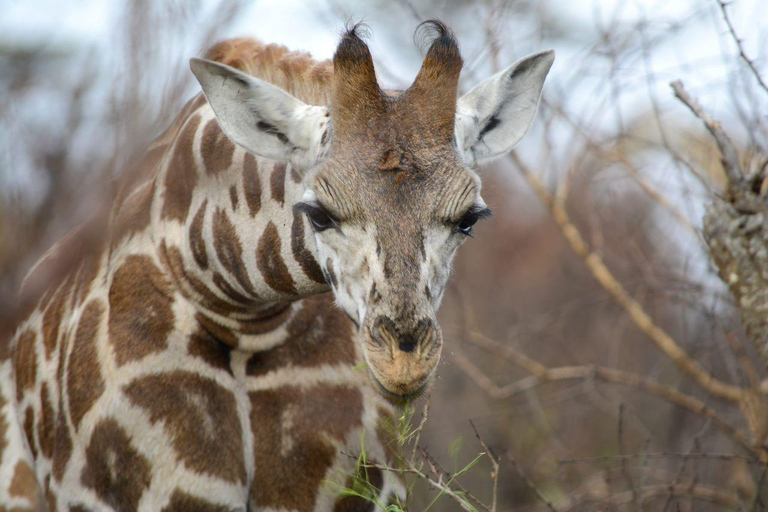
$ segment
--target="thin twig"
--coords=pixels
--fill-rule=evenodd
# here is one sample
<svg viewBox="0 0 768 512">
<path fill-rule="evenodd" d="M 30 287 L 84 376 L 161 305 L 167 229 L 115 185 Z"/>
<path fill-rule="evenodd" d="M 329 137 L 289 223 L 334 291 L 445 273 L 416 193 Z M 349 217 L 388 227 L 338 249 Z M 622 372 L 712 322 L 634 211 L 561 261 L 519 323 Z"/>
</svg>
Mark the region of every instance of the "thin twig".
<svg viewBox="0 0 768 512">
<path fill-rule="evenodd" d="M 452 477 L 424 448 L 419 447 L 420 454 L 427 464 L 431 471 L 438 480 L 441 483 L 444 479 L 448 481 L 447 486 L 454 485 L 466 498 L 474 503 L 488 512 L 492 512 L 490 508 L 469 492 L 466 488 L 462 486 L 454 476 Z"/>
<path fill-rule="evenodd" d="M 526 486 L 534 492 L 539 500 L 552 512 L 557 512 L 557 508 L 547 499 L 539 488 L 521 468 L 511 453 L 507 452 L 506 456 L 520 478 L 522 479 Z"/>
<path fill-rule="evenodd" d="M 470 419 L 469 422 L 474 432 L 477 439 L 485 451 L 487 453 L 492 465 L 491 478 L 492 476 L 492 501 L 491 510 L 495 512 L 497 507 L 498 482 L 499 472 L 499 459 L 491 449 L 487 445 L 481 437 L 476 427 Z"/>
<path fill-rule="evenodd" d="M 410 464 L 414 465 L 415 461 L 416 451 L 421 439 L 421 435 L 423 428 L 426 423 L 428 416 L 431 396 L 431 392 L 425 400 L 419 425 L 412 434 L 415 434 L 415 438 L 413 442 L 413 447 L 410 460 Z"/>
<path fill-rule="evenodd" d="M 458 503 L 461 508 L 469 512 L 475 512 L 475 510 L 467 501 L 439 479 L 435 480 L 414 466 L 408 466 L 401 469 L 392 468 L 386 465 L 370 462 L 361 463 L 359 467 L 370 469 L 378 469 L 387 472 L 393 472 L 400 471 L 414 475 L 428 483 L 434 489 L 436 489 L 448 496 Z"/>
<path fill-rule="evenodd" d="M 743 47 L 741 39 L 737 35 L 727 12 L 726 3 L 722 0 L 717 0 L 719 6 L 722 12 L 724 20 L 733 39 L 738 49 L 741 58 L 745 62 L 760 85 L 765 92 L 768 93 L 768 86 L 763 80 L 753 62 L 746 54 Z"/>
</svg>

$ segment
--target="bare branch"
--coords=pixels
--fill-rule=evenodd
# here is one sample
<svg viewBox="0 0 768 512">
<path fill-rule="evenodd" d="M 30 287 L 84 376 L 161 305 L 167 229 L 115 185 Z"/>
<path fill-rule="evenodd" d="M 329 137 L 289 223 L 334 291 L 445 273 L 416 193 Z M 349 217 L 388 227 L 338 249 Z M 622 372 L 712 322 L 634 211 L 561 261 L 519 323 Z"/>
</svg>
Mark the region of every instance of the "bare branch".
<svg viewBox="0 0 768 512">
<path fill-rule="evenodd" d="M 684 409 L 688 410 L 701 417 L 711 419 L 716 426 L 743 448 L 768 461 L 768 453 L 761 447 L 754 447 L 746 434 L 732 425 L 716 411 L 701 400 L 685 394 L 670 386 L 664 385 L 647 378 L 612 368 L 596 366 L 567 366 L 546 369 L 543 374 L 526 377 L 503 387 L 497 386 L 489 379 L 462 354 L 456 350 L 454 360 L 460 368 L 490 396 L 496 399 L 507 399 L 546 383 L 574 380 L 598 380 L 606 383 L 617 384 L 646 391 Z"/>
<path fill-rule="evenodd" d="M 714 395 L 733 402 L 738 402 L 744 393 L 740 387 L 723 382 L 714 377 L 689 356 L 669 334 L 656 324 L 640 303 L 632 298 L 603 262 L 601 256 L 590 249 L 579 231 L 572 222 L 564 206 L 556 201 L 540 181 L 527 167 L 515 153 L 511 151 L 510 158 L 531 186 L 538 197 L 549 209 L 558 227 L 571 248 L 584 262 L 595 279 L 627 313 L 636 326 L 652 340 L 660 350 L 682 370 L 701 386 Z"/>
<path fill-rule="evenodd" d="M 719 122 L 713 119 L 701 106 L 696 99 L 689 94 L 681 81 L 677 80 L 670 84 L 677 98 L 685 104 L 694 114 L 697 117 L 703 121 L 707 129 L 711 134 L 715 140 L 721 153 L 722 161 L 730 187 L 740 187 L 744 176 L 737 151 L 733 143 L 730 138 L 725 132 Z"/>
</svg>

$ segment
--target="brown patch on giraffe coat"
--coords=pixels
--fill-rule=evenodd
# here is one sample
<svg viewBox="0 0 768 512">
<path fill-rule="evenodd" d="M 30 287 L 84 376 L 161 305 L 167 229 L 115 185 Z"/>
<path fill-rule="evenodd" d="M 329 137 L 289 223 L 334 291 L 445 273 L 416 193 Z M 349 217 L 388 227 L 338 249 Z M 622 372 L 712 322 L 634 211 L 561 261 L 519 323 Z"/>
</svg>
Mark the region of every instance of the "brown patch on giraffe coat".
<svg viewBox="0 0 768 512">
<path fill-rule="evenodd" d="M 90 300 L 81 316 L 68 362 L 66 379 L 70 413 L 74 425 L 77 429 L 83 417 L 103 393 L 105 388 L 104 381 L 100 371 L 96 342 L 99 328 L 104 311 L 104 306 L 96 300 Z"/>
<path fill-rule="evenodd" d="M 94 491 L 98 497 L 115 510 L 126 511 L 136 510 L 141 496 L 151 483 L 151 467 L 149 461 L 132 446 L 130 437 L 115 419 L 109 418 L 98 423 L 94 429 L 89 443 L 85 451 L 86 464 L 81 473 L 81 481 L 84 486 Z"/>
<path fill-rule="evenodd" d="M 259 241 L 256 254 L 257 266 L 261 273 L 265 283 L 276 291 L 288 294 L 295 294 L 296 292 L 293 279 L 281 255 L 281 242 L 279 233 L 274 223 L 270 221 L 267 225 Z"/>
<path fill-rule="evenodd" d="M 115 273 L 109 291 L 109 301 L 110 309 L 108 325 L 110 342 L 114 350 L 118 365 L 123 365 L 131 361 L 139 360 L 153 353 L 162 352 L 167 346 L 167 336 L 173 330 L 174 315 L 172 309 L 172 295 L 170 284 L 161 271 L 148 256 L 132 255 L 127 257 Z"/>
<path fill-rule="evenodd" d="M 325 364 L 347 364 L 351 367 L 357 362 L 351 323 L 341 310 L 333 307 L 333 297 L 330 293 L 307 298 L 301 301 L 302 307 L 293 317 L 287 325 L 288 339 L 283 343 L 268 350 L 254 353 L 247 362 L 246 374 L 250 376 L 262 376 L 272 371 L 286 366 L 299 367 L 316 367 Z"/>
<path fill-rule="evenodd" d="M 192 201 L 192 196 L 198 180 L 193 150 L 195 134 L 202 118 L 197 114 L 186 122 L 175 143 L 174 151 L 166 171 L 163 207 L 160 216 L 165 219 L 173 219 L 183 223 L 186 218 Z"/>
<path fill-rule="evenodd" d="M 56 497 L 51 488 L 49 482 L 50 476 L 46 479 L 45 492 L 46 499 L 48 506 L 48 512 L 58 512 L 58 508 L 56 503 L 57 501 Z"/>
<path fill-rule="evenodd" d="M 62 285 L 54 294 L 43 316 L 42 323 L 43 344 L 45 349 L 46 358 L 50 359 L 57 345 L 61 325 L 66 305 L 66 292 L 69 288 Z"/>
<path fill-rule="evenodd" d="M 188 101 L 182 109 L 179 115 L 166 132 L 157 139 L 158 143 L 162 141 L 166 138 L 166 135 L 171 135 L 175 133 L 183 122 L 189 115 L 197 110 L 202 106 L 207 103 L 207 100 L 202 92 L 200 93 Z"/>
<path fill-rule="evenodd" d="M 203 161 L 206 171 L 209 175 L 216 175 L 228 169 L 231 165 L 235 149 L 234 143 L 224 134 L 215 118 L 212 118 L 206 125 L 203 132 L 200 149 Z"/>
<path fill-rule="evenodd" d="M 59 482 L 62 480 L 67 465 L 71 456 L 72 448 L 72 441 L 66 419 L 60 412 L 64 410 L 63 405 L 63 397 L 59 406 L 60 415 L 58 415 L 55 436 L 54 456 L 53 457 L 52 472 L 54 479 Z"/>
<path fill-rule="evenodd" d="M 170 502 L 163 508 L 161 512 L 227 512 L 231 510 L 230 507 L 211 503 L 203 499 L 189 494 L 176 488 L 171 496 Z"/>
<path fill-rule="evenodd" d="M 113 245 L 119 241 L 134 234 L 142 231 L 150 225 L 151 219 L 151 206 L 154 193 L 154 184 L 144 184 L 141 189 L 128 196 L 124 201 L 114 219 Z"/>
<path fill-rule="evenodd" d="M 237 304 L 252 304 L 256 301 L 244 295 L 234 288 L 226 279 L 223 275 L 218 272 L 214 272 L 212 280 L 215 286 L 232 301 Z"/>
<path fill-rule="evenodd" d="M 307 277 L 318 283 L 325 284 L 325 279 L 321 269 L 317 261 L 310 250 L 305 246 L 305 220 L 303 215 L 294 215 L 293 220 L 291 234 L 291 243 L 292 253 L 296 261 L 297 261 Z"/>
<path fill-rule="evenodd" d="M 191 273 L 186 270 L 181 253 L 178 247 L 167 245 L 164 240 L 160 245 L 159 254 L 164 266 L 168 269 L 173 276 L 175 280 L 185 282 L 189 285 L 198 296 L 191 298 L 202 303 L 202 305 L 214 312 L 225 316 L 231 313 L 247 313 L 247 307 L 228 303 L 217 296 L 204 284 Z"/>
<path fill-rule="evenodd" d="M 92 283 L 97 277 L 100 269 L 100 260 L 97 256 L 96 250 L 86 255 L 78 269 L 75 278 L 73 292 L 73 306 L 83 304 L 86 299 Z"/>
<path fill-rule="evenodd" d="M 232 375 L 232 371 L 230 366 L 231 354 L 231 345 L 226 344 L 209 333 L 206 329 L 201 326 L 190 336 L 187 347 L 188 353 L 192 356 L 200 359 L 212 367 L 223 370 Z M 234 342 L 236 344 L 236 338 Z"/>
<path fill-rule="evenodd" d="M 13 475 L 8 492 L 11 497 L 25 497 L 34 502 L 38 501 L 39 485 L 34 471 L 26 461 L 19 460 L 14 469 Z"/>
<path fill-rule="evenodd" d="M 227 271 L 231 274 L 246 293 L 252 296 L 256 296 L 256 293 L 248 276 L 248 272 L 242 259 L 242 245 L 237 231 L 224 210 L 217 208 L 214 214 L 212 226 L 214 247 L 219 260 Z"/>
<path fill-rule="evenodd" d="M 230 329 L 218 323 L 206 316 L 198 312 L 195 317 L 201 328 L 206 331 L 208 335 L 234 349 L 238 343 L 237 335 Z"/>
<path fill-rule="evenodd" d="M 54 449 L 54 435 L 55 425 L 54 427 L 55 416 L 47 383 L 44 381 L 42 384 L 40 397 L 41 405 L 40 417 L 37 422 L 36 428 L 39 445 L 41 453 L 47 458 L 52 458 Z"/>
<path fill-rule="evenodd" d="M 194 217 L 189 229 L 189 243 L 192 254 L 195 261 L 201 269 L 206 270 L 208 267 L 208 258 L 205 243 L 203 236 L 203 228 L 208 199 L 205 199 L 200 206 Z"/>
<path fill-rule="evenodd" d="M 162 160 L 170 146 L 170 141 L 163 143 L 158 143 L 162 136 L 157 139 L 152 147 L 148 149 L 128 172 L 136 182 L 143 182 L 152 178 L 157 170 L 158 165 Z M 184 119 L 182 114 L 178 119 Z"/>
<path fill-rule="evenodd" d="M 248 205 L 251 216 L 255 216 L 259 211 L 261 207 L 261 182 L 259 174 L 258 167 L 255 156 L 246 152 L 243 167 L 243 186 L 245 198 Z"/>
<path fill-rule="evenodd" d="M 239 205 L 239 198 L 237 189 L 235 185 L 232 185 L 229 189 L 230 200 L 232 207 L 233 210 L 237 210 L 237 209 Z"/>
<path fill-rule="evenodd" d="M 302 177 L 296 169 L 292 166 L 291 167 L 290 174 L 292 181 L 296 184 L 300 184 L 302 181 Z"/>
<path fill-rule="evenodd" d="M 237 411 L 237 405 L 233 394 L 212 380 L 189 372 L 177 371 L 137 379 L 125 386 L 124 391 L 132 403 L 143 408 L 149 413 L 152 423 L 163 422 L 164 429 L 170 436 L 177 455 L 187 467 L 203 474 L 208 474 L 232 482 L 244 483 L 246 479 L 245 463 L 243 459 L 243 434 Z"/>
<path fill-rule="evenodd" d="M 363 407 L 360 390 L 341 386 L 321 384 L 305 390 L 290 387 L 249 393 L 251 404 L 251 422 L 254 439 L 254 481 L 262 485 L 254 485 L 251 491 L 252 502 L 258 507 L 267 507 L 304 510 L 312 510 L 317 491 L 337 453 L 336 443 L 342 444 L 351 430 L 360 426 Z"/>
<path fill-rule="evenodd" d="M 285 203 L 285 189 L 286 167 L 286 163 L 279 162 L 274 164 L 270 179 L 271 198 L 282 205 Z"/>
<path fill-rule="evenodd" d="M 18 402 L 21 402 L 24 392 L 33 388 L 36 382 L 37 368 L 36 333 L 29 329 L 27 329 L 18 335 L 13 357 L 13 362 L 16 384 L 16 397 Z"/>
<path fill-rule="evenodd" d="M 25 409 L 24 414 L 24 418 L 23 429 L 25 437 L 27 440 L 34 457 L 37 458 L 37 451 L 34 438 L 34 412 L 31 406 L 30 406 Z"/>
<path fill-rule="evenodd" d="M 291 313 L 291 303 L 284 302 L 260 310 L 256 316 L 248 320 L 241 320 L 238 325 L 238 330 L 244 334 L 253 335 L 260 335 L 265 334 L 281 327 L 285 322 Z"/>
</svg>

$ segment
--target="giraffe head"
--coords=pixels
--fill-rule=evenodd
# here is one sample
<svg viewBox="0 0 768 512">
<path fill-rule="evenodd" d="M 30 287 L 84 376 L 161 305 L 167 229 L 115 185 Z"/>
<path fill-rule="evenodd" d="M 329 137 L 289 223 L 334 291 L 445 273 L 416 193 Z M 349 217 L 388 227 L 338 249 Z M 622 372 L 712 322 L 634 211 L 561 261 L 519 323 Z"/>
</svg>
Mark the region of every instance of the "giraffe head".
<svg viewBox="0 0 768 512">
<path fill-rule="evenodd" d="M 427 386 L 440 358 L 442 338 L 435 315 L 447 283 L 456 249 L 471 235 L 474 223 L 491 214 L 482 198 L 480 177 L 471 169 L 478 161 L 508 152 L 525 135 L 537 109 L 543 83 L 555 57 L 552 51 L 531 55 L 486 80 L 460 98 L 457 94 L 462 58 L 450 30 L 439 22 L 428 22 L 435 35 L 415 82 L 405 91 L 386 92 L 379 89 L 370 52 L 354 27 L 343 36 L 333 59 L 332 101 L 329 107 L 307 105 L 274 86 L 221 64 L 195 59 L 191 64 L 225 133 L 244 148 L 260 156 L 287 161 L 303 172 L 304 196 L 294 207 L 296 214 L 306 215 L 315 232 L 317 258 L 338 303 L 358 327 L 358 335 L 371 377 L 385 395 L 400 399 L 417 395 Z"/>
</svg>

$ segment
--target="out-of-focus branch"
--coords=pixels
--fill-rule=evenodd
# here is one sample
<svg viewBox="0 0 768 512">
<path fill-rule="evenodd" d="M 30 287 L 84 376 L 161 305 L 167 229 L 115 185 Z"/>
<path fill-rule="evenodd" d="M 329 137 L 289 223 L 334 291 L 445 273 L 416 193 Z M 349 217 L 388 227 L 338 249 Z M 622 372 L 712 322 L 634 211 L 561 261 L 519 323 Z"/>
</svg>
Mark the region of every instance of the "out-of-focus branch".
<svg viewBox="0 0 768 512">
<path fill-rule="evenodd" d="M 607 149 L 587 133 L 582 126 L 578 123 L 561 107 L 549 103 L 550 107 L 580 135 L 586 148 L 598 154 L 609 161 L 617 163 L 624 167 L 640 187 L 642 191 L 662 207 L 669 211 L 672 216 L 684 227 L 693 233 L 696 238 L 700 239 L 701 233 L 681 211 L 654 185 L 642 175 L 641 171 L 627 156 L 613 148 Z M 572 167 L 558 186 L 555 198 L 564 204 L 573 176 L 574 167 Z M 695 169 L 687 166 L 694 177 L 706 188 L 708 185 Z M 686 164 L 680 157 L 676 156 L 676 160 Z M 665 146 L 671 150 L 671 146 Z"/>
<path fill-rule="evenodd" d="M 541 373 L 534 374 L 502 387 L 498 386 L 478 368 L 459 350 L 454 350 L 454 363 L 493 399 L 507 399 L 546 383 L 562 382 L 572 380 L 588 381 L 592 380 L 621 385 L 645 391 L 661 398 L 677 406 L 690 411 L 699 416 L 712 420 L 717 427 L 737 443 L 751 452 L 756 452 L 745 433 L 732 425 L 703 401 L 680 392 L 671 386 L 667 386 L 638 375 L 611 368 L 592 365 L 570 366 L 547 368 Z M 510 347 L 500 346 L 494 353 L 504 356 L 509 353 Z M 756 455 L 768 461 L 768 453 L 758 448 Z"/>
<path fill-rule="evenodd" d="M 663 460 L 668 459 L 710 459 L 724 461 L 743 460 L 749 463 L 763 465 L 760 461 L 749 456 L 735 454 L 717 453 L 665 453 L 635 453 L 623 455 L 614 455 L 560 460 L 558 464 L 573 464 L 582 463 L 589 464 L 628 460 L 659 459 Z"/>
<path fill-rule="evenodd" d="M 554 197 L 513 151 L 509 157 L 531 186 L 538 197 L 549 209 L 557 225 L 573 252 L 581 258 L 595 279 L 627 313 L 636 326 L 654 342 L 658 348 L 682 370 L 701 386 L 714 395 L 733 402 L 739 402 L 745 392 L 741 388 L 724 382 L 714 377 L 689 356 L 669 334 L 656 324 L 640 303 L 633 299 L 604 263 L 601 256 L 590 249 L 580 232 L 571 221 L 563 204 L 557 201 Z"/>
<path fill-rule="evenodd" d="M 737 507 L 741 504 L 739 497 L 734 493 L 713 487 L 699 484 L 695 485 L 684 484 L 672 486 L 663 484 L 648 486 L 637 490 L 641 506 L 650 499 L 670 496 L 691 498 L 714 503 L 732 508 Z M 580 510 L 585 503 L 599 503 L 622 510 L 633 501 L 635 495 L 631 490 L 620 493 L 615 493 L 601 498 L 589 495 L 581 497 L 572 497 L 558 505 L 558 510 L 564 512 L 574 510 Z"/>
<path fill-rule="evenodd" d="M 741 40 L 736 33 L 726 9 L 727 5 L 723 0 L 717 0 L 719 6 L 722 12 L 724 20 L 739 52 L 741 58 L 745 62 L 760 85 L 765 92 L 768 93 L 768 86 L 763 80 L 753 62 L 745 53 Z"/>
<path fill-rule="evenodd" d="M 731 139 L 723 129 L 720 123 L 714 120 L 703 108 L 698 101 L 689 94 L 681 81 L 677 80 L 670 84 L 677 98 L 682 102 L 700 119 L 704 122 L 705 126 L 714 138 L 721 153 L 723 166 L 729 182 L 729 188 L 737 187 L 742 188 L 744 176 L 739 159 L 738 153 Z"/>
</svg>

